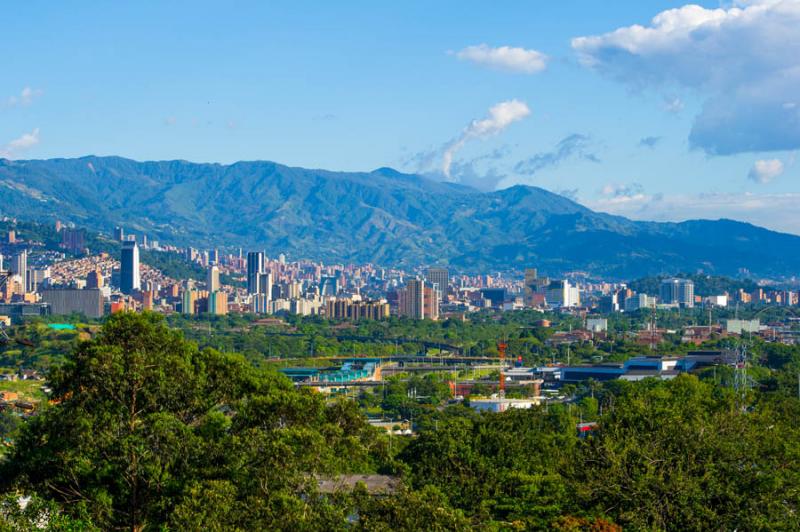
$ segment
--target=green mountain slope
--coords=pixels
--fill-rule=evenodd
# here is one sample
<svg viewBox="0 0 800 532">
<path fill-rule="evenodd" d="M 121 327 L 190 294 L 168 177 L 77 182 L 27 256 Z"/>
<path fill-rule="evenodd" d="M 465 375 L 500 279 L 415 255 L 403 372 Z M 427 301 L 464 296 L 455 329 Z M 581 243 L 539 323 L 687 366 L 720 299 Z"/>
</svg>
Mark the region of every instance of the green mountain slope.
<svg viewBox="0 0 800 532">
<path fill-rule="evenodd" d="M 800 273 L 800 238 L 729 220 L 674 223 L 638 222 L 592 211 L 568 199 L 539 188 L 518 186 L 488 194 L 454 184 L 441 183 L 383 168 L 365 174 L 293 168 L 266 161 L 241 162 L 230 165 L 192 163 L 184 161 L 139 162 L 117 157 L 87 157 L 30 161 L 0 161 L 0 214 L 36 220 L 63 220 L 106 232 L 119 225 L 164 241 L 201 246 L 242 246 L 308 258 L 399 265 L 443 263 L 467 270 L 491 269 L 510 270 L 534 265 L 551 274 L 578 269 L 617 278 L 702 269 L 710 273 L 733 275 L 746 268 L 756 275 L 788 276 Z"/>
</svg>

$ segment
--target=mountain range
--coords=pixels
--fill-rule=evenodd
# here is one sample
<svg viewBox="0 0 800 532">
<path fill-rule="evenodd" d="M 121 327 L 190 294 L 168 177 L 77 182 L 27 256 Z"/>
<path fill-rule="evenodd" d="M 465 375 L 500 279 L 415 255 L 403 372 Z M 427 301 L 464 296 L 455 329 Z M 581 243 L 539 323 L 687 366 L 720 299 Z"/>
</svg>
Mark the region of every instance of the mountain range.
<svg viewBox="0 0 800 532">
<path fill-rule="evenodd" d="M 337 172 L 290 167 L 267 161 L 240 162 L 229 165 L 173 161 L 139 162 L 124 158 L 89 156 L 70 159 L 28 160 L 0 160 L 0 214 L 35 221 L 65 221 L 94 230 L 109 232 L 116 226 L 169 243 L 207 247 L 265 249 L 268 254 L 330 261 L 369 262 L 387 266 L 448 265 L 460 271 L 507 271 L 533 267 L 552 275 L 574 270 L 616 279 L 683 271 L 733 275 L 746 271 L 760 277 L 785 277 L 800 274 L 800 237 L 730 220 L 694 220 L 677 223 L 642 222 L 593 211 L 569 199 L 537 187 L 517 186 L 489 193 L 383 168 L 370 172 Z"/>
</svg>

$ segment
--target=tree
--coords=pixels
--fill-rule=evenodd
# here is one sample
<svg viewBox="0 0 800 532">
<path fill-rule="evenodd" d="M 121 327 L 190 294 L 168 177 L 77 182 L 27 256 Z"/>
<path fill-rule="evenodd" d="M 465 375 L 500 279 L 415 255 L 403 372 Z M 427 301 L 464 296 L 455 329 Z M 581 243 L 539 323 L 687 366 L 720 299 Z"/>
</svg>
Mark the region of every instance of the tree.
<svg viewBox="0 0 800 532">
<path fill-rule="evenodd" d="M 186 508 L 186 494 L 213 489 L 219 499 L 234 497 L 239 505 L 245 500 L 260 528 L 270 528 L 296 518 L 302 520 L 305 494 L 310 475 L 316 472 L 369 471 L 387 455 L 381 440 L 350 403 L 327 405 L 316 393 L 295 391 L 290 382 L 276 373 L 255 370 L 239 356 L 227 355 L 186 342 L 179 332 L 168 329 L 158 315 L 123 313 L 110 317 L 95 340 L 81 344 L 63 367 L 50 373 L 55 404 L 24 425 L 11 456 L 0 469 L 0 486 L 6 493 L 19 489 L 59 503 L 69 515 L 87 515 L 99 528 L 137 530 L 156 528 L 169 522 L 177 508 Z"/>
</svg>

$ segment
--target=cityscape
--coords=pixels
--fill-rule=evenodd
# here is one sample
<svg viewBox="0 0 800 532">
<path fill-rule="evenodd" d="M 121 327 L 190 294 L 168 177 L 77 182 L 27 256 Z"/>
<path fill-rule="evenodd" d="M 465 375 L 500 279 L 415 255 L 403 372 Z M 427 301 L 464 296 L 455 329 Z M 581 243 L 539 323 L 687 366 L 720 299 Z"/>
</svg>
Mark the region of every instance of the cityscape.
<svg viewBox="0 0 800 532">
<path fill-rule="evenodd" d="M 800 136 L 800 0 L 657 2 L 351 2 L 124 2 L 18 3 L 4 12 L 0 82 L 0 531 L 547 531 L 564 532 L 800 530 Z"/>
</svg>

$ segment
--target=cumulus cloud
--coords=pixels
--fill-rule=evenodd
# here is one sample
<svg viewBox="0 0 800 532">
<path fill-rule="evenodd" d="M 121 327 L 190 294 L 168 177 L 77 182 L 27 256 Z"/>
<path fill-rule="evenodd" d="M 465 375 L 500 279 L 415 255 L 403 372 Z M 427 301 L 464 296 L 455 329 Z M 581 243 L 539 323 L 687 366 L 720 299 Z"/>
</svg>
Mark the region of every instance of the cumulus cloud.
<svg viewBox="0 0 800 532">
<path fill-rule="evenodd" d="M 640 147 L 654 148 L 662 139 L 661 137 L 657 136 L 648 136 L 640 139 L 639 144 Z"/>
<path fill-rule="evenodd" d="M 16 158 L 19 153 L 31 148 L 39 143 L 39 128 L 35 128 L 32 132 L 23 134 L 23 135 L 9 142 L 4 146 L 0 148 L 0 157 L 10 159 Z"/>
<path fill-rule="evenodd" d="M 563 138 L 551 151 L 538 153 L 527 159 L 518 162 L 514 167 L 515 172 L 526 175 L 532 175 L 548 167 L 556 166 L 564 160 L 575 157 L 593 162 L 599 162 L 599 158 L 594 154 L 589 151 L 590 138 L 585 135 L 575 133 Z"/>
<path fill-rule="evenodd" d="M 600 35 L 574 38 L 572 44 L 581 64 L 640 89 L 657 86 L 658 90 L 680 87 L 695 91 L 706 98 L 701 111 L 695 118 L 689 137 L 690 145 L 707 153 L 724 155 L 744 152 L 794 149 L 800 147 L 800 107 L 794 105 L 800 88 L 800 0 L 753 0 L 725 8 L 707 9 L 693 4 L 657 13 L 649 25 L 633 25 Z"/>
<path fill-rule="evenodd" d="M 8 107 L 25 106 L 29 105 L 37 98 L 43 94 L 42 89 L 35 89 L 25 86 L 18 95 L 11 96 L 7 99 L 6 104 Z"/>
<path fill-rule="evenodd" d="M 784 172 L 784 166 L 783 162 L 777 159 L 768 159 L 766 160 L 758 160 L 755 162 L 748 175 L 749 179 L 760 184 L 767 184 Z"/>
<path fill-rule="evenodd" d="M 447 179 L 451 179 L 451 167 L 454 157 L 468 141 L 476 139 L 484 139 L 498 134 L 507 128 L 511 124 L 529 116 L 531 112 L 526 103 L 514 99 L 496 104 L 489 109 L 487 117 L 480 120 L 474 120 L 464 129 L 460 135 L 444 147 L 442 158 L 442 171 Z"/>
<path fill-rule="evenodd" d="M 541 72 L 546 68 L 548 57 L 544 54 L 535 50 L 509 46 L 491 47 L 485 44 L 469 46 L 455 53 L 458 59 L 472 62 L 479 65 L 506 71 L 530 74 Z"/>
<path fill-rule="evenodd" d="M 800 202 L 800 193 L 771 194 L 733 193 L 715 193 L 666 195 L 658 194 L 650 195 L 644 193 L 633 196 L 602 196 L 586 203 L 591 209 L 625 216 L 633 219 L 659 221 L 672 221 L 676 222 L 692 219 L 716 219 L 725 218 L 743 221 L 778 231 L 800 234 L 800 220 L 796 215 L 796 207 Z"/>
</svg>

